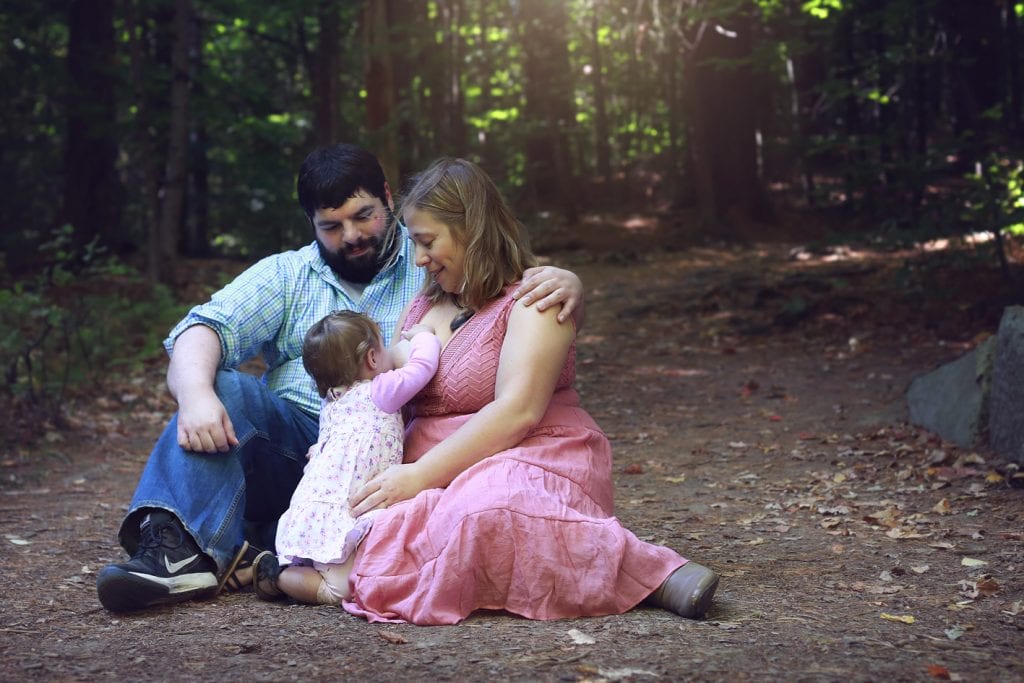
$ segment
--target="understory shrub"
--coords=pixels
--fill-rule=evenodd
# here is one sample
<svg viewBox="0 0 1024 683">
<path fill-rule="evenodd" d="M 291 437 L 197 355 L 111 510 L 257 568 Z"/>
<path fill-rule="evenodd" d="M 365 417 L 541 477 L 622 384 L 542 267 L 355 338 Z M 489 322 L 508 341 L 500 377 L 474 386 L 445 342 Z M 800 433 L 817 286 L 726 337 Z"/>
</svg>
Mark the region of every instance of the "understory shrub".
<svg viewBox="0 0 1024 683">
<path fill-rule="evenodd" d="M 168 328 L 183 313 L 182 307 L 176 304 L 168 287 L 150 284 L 138 271 L 105 254 L 95 241 L 83 247 L 73 247 L 73 228 L 66 226 L 54 232 L 52 239 L 39 248 L 46 256 L 46 265 L 30 276 L 4 277 L 0 297 L 0 367 L 5 376 L 0 398 L 9 410 L 31 409 L 36 417 L 57 417 L 70 394 L 86 389 L 94 391 L 115 376 L 125 375 L 159 350 L 151 330 L 162 326 Z"/>
</svg>

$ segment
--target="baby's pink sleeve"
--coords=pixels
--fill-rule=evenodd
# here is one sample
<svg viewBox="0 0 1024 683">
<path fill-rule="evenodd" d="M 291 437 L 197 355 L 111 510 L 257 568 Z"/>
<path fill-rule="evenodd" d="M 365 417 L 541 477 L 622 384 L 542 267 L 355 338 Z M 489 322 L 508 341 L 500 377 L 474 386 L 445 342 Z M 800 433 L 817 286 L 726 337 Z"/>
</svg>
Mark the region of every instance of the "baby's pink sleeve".
<svg viewBox="0 0 1024 683">
<path fill-rule="evenodd" d="M 377 407 L 388 413 L 398 412 L 402 406 L 414 397 L 430 380 L 437 370 L 441 345 L 440 340 L 436 335 L 424 332 L 414 336 L 410 342 L 411 347 L 408 361 L 403 367 L 380 374 L 371 381 L 371 398 Z"/>
</svg>

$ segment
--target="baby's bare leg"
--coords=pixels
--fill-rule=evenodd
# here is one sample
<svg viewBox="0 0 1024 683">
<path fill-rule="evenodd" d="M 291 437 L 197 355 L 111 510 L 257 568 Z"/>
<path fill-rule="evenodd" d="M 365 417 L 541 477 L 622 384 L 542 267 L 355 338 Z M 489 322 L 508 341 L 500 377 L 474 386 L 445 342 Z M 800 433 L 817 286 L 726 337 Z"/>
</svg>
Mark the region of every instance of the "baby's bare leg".
<svg viewBox="0 0 1024 683">
<path fill-rule="evenodd" d="M 284 568 L 278 579 L 278 585 L 282 591 L 294 599 L 304 603 L 336 605 L 349 597 L 348 579 L 353 561 L 351 557 L 346 563 L 339 565 L 320 565 L 316 568 L 308 566 L 292 566 Z"/>
</svg>

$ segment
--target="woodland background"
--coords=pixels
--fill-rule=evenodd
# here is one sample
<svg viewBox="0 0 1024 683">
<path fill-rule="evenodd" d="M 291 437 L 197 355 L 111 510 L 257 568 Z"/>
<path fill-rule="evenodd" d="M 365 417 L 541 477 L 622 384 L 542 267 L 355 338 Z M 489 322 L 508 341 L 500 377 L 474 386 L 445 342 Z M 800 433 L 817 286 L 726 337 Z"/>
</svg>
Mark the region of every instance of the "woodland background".
<svg viewBox="0 0 1024 683">
<path fill-rule="evenodd" d="M 0 408 L 7 414 L 59 417 L 66 399 L 157 354 L 160 335 L 194 300 L 179 295 L 190 277 L 181 260 L 217 256 L 247 261 L 310 241 L 309 227 L 295 200 L 295 171 L 315 145 L 340 141 L 361 143 L 379 154 L 394 189 L 440 154 L 476 159 L 498 180 L 537 239 L 553 226 L 640 212 L 665 222 L 696 224 L 707 241 L 753 240 L 793 221 L 825 226 L 830 239 L 905 245 L 933 237 L 989 236 L 974 247 L 977 258 L 997 260 L 1012 278 L 1004 244 L 1022 230 L 1022 3 L 1006 0 L 419 0 L 242 2 L 238 0 L 0 0 L 0 75 L 7 95 L 0 102 L 0 370 Z"/>
</svg>

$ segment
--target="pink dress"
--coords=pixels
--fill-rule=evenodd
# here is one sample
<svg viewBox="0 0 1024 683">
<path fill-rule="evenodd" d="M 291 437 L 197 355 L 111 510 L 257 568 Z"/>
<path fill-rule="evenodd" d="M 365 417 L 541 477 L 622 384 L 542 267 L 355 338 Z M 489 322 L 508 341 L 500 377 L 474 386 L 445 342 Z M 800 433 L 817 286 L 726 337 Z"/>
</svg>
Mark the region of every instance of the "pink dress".
<svg viewBox="0 0 1024 683">
<path fill-rule="evenodd" d="M 622 613 L 637 605 L 687 560 L 668 548 L 642 542 L 614 517 L 610 443 L 589 415 L 580 408 L 572 384 L 575 374 L 575 349 L 573 345 L 544 418 L 518 446 L 483 459 L 457 476 L 447 488 L 426 490 L 409 500 L 383 510 L 357 551 L 350 580 L 354 595 L 344 608 L 371 621 L 404 621 L 422 625 L 457 623 L 477 609 L 504 610 L 529 618 L 543 620 Z M 513 301 L 507 288 L 504 296 L 488 304 L 459 329 L 442 351 L 437 374 L 410 405 L 413 417 L 406 430 L 405 461 L 413 461 L 454 431 L 472 415 L 493 400 L 499 355 Z M 407 327 L 420 321 L 431 304 L 417 296 L 406 319 Z"/>
<path fill-rule="evenodd" d="M 281 564 L 343 563 L 348 558 L 368 531 L 378 511 L 372 511 L 356 518 L 351 515 L 349 496 L 368 480 L 391 465 L 401 463 L 403 428 L 400 408 L 427 383 L 436 370 L 440 346 L 438 338 L 431 334 L 418 334 L 412 339 L 409 360 L 402 368 L 380 374 L 371 381 L 359 381 L 342 393 L 331 389 L 321 408 L 318 441 L 314 446 L 300 482 L 292 496 L 289 507 L 279 521 L 275 544 Z"/>
</svg>

